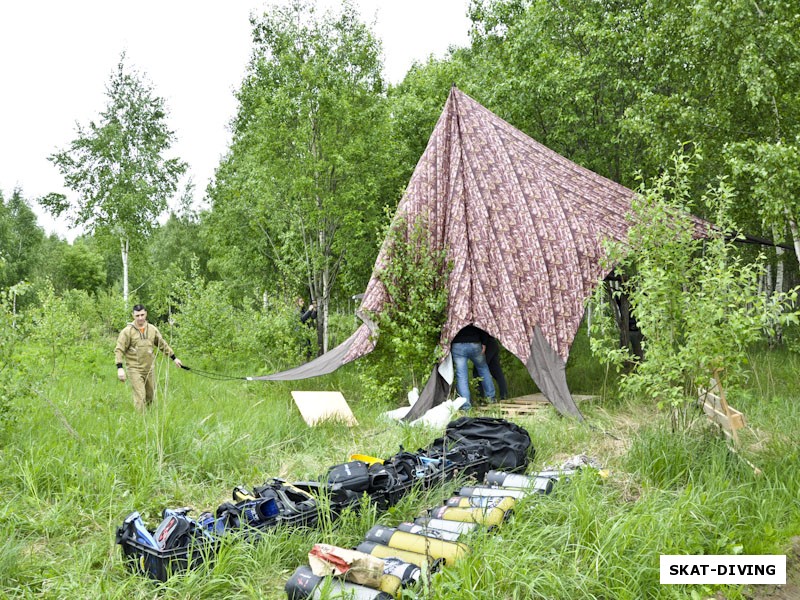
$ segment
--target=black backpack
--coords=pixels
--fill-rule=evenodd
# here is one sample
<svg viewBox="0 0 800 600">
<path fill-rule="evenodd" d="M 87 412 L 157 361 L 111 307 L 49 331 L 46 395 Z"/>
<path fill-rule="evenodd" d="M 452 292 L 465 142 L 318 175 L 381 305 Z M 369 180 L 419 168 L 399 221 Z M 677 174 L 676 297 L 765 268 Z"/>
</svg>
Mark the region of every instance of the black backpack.
<svg viewBox="0 0 800 600">
<path fill-rule="evenodd" d="M 153 534 L 153 536 L 158 546 L 159 550 L 164 551 L 188 547 L 194 538 L 197 537 L 198 530 L 196 522 L 186 516 L 187 512 L 191 509 L 184 508 L 182 509 L 165 509 L 163 512 L 163 519 Z"/>
<path fill-rule="evenodd" d="M 329 468 L 326 479 L 329 485 L 338 485 L 344 489 L 360 493 L 368 490 L 370 486 L 370 481 L 369 466 L 365 462 L 358 460 L 348 462 L 336 465 Z"/>
<path fill-rule="evenodd" d="M 535 453 L 530 436 L 524 428 L 503 419 L 486 417 L 462 417 L 448 423 L 444 437 L 436 440 L 430 447 L 440 447 L 445 451 L 451 451 L 455 448 L 478 445 L 483 447 L 489 469 L 513 472 L 524 472 Z"/>
</svg>

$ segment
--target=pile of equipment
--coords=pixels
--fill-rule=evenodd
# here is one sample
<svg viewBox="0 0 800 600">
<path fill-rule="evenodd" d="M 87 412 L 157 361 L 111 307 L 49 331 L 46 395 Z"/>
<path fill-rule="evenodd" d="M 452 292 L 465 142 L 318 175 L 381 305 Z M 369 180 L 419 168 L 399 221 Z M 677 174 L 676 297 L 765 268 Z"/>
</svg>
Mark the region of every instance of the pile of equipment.
<svg viewBox="0 0 800 600">
<path fill-rule="evenodd" d="M 402 588 L 416 585 L 422 577 L 444 567 L 454 565 L 470 553 L 470 542 L 474 536 L 501 526 L 510 516 L 518 499 L 526 496 L 549 494 L 558 479 L 572 473 L 560 470 L 544 471 L 528 476 L 492 470 L 485 474 L 484 485 L 462 488 L 442 505 L 428 510 L 413 522 L 399 523 L 396 527 L 374 526 L 364 535 L 364 541 L 353 550 L 317 543 L 309 553 L 309 564 L 298 567 L 284 587 L 289 600 L 326 597 L 334 598 L 343 597 L 361 600 L 393 599 L 400 596 Z"/>
<path fill-rule="evenodd" d="M 401 451 L 383 460 L 355 454 L 348 462 L 332 466 L 314 481 L 289 482 L 274 478 L 250 489 L 240 486 L 234 486 L 231 501 L 222 502 L 214 511 L 206 511 L 193 518 L 190 507 L 163 509 L 161 522 L 154 528 L 147 528 L 138 511 L 130 512 L 117 530 L 116 541 L 121 547 L 126 564 L 134 571 L 164 582 L 173 573 L 210 564 L 221 539 L 234 533 L 253 543 L 274 527 L 313 527 L 324 517 L 324 522 L 335 520 L 345 509 L 358 510 L 364 494 L 382 511 L 393 505 L 414 488 L 424 489 L 460 477 L 471 477 L 480 482 L 491 468 L 523 473 L 533 452 L 530 437 L 525 429 L 503 419 L 463 417 L 449 423 L 443 436 L 417 452 Z M 392 547 L 380 542 L 387 534 L 374 532 L 375 547 Z M 297 589 L 308 587 L 314 579 L 301 574 L 296 578 L 307 583 Z M 470 507 L 449 506 L 452 515 L 459 511 L 469 511 Z M 399 531 L 405 535 L 419 535 L 416 531 Z M 410 575 L 398 578 L 406 583 Z"/>
</svg>

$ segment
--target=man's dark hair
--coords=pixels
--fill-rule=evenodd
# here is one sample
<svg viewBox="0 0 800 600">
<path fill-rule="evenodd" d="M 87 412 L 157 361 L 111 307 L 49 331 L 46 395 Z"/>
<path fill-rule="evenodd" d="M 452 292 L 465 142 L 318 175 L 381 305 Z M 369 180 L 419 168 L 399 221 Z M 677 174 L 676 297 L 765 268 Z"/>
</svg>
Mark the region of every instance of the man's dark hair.
<svg viewBox="0 0 800 600">
<path fill-rule="evenodd" d="M 142 304 L 137 304 L 133 306 L 133 312 L 142 311 L 146 311 L 146 307 Z"/>
</svg>

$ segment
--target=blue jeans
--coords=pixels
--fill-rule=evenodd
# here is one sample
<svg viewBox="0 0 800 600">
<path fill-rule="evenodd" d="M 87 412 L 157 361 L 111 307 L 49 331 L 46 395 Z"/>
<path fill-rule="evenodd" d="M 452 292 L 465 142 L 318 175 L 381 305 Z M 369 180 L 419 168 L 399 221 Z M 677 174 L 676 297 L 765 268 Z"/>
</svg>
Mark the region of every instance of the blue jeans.
<svg viewBox="0 0 800 600">
<path fill-rule="evenodd" d="M 461 409 L 467 409 L 471 408 L 470 400 L 468 360 L 472 361 L 482 380 L 482 384 L 485 396 L 491 403 L 495 399 L 495 388 L 481 344 L 477 343 L 452 343 L 451 350 L 455 370 L 456 388 L 459 395 L 468 401 Z"/>
</svg>

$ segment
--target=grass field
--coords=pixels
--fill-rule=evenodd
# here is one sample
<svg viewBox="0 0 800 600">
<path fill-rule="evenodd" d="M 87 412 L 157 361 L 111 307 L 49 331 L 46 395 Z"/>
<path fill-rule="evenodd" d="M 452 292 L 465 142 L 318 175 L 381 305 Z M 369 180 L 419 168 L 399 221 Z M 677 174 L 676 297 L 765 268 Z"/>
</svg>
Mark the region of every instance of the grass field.
<svg viewBox="0 0 800 600">
<path fill-rule="evenodd" d="M 180 574 L 161 585 L 127 571 L 113 532 L 128 512 L 138 509 L 151 527 L 158 523 L 162 508 L 190 505 L 198 511 L 212 509 L 229 498 L 234 484 L 257 485 L 274 476 L 294 480 L 315 478 L 356 452 L 379 456 L 393 455 L 401 445 L 413 451 L 428 444 L 442 432 L 388 424 L 378 417 L 386 408 L 361 400 L 355 364 L 329 377 L 290 384 L 209 380 L 161 364 L 158 403 L 145 415 L 135 413 L 128 388 L 116 381 L 110 340 L 76 345 L 69 356 L 61 358 L 33 401 L 15 409 L 15 420 L 3 432 L 0 478 L 0 596 L 11 598 L 284 598 L 283 585 L 315 541 L 354 546 L 373 523 L 394 524 L 449 496 L 451 488 L 410 495 L 386 513 L 365 510 L 313 531 L 276 531 L 256 545 L 233 540 L 224 544 L 214 568 Z M 558 417 L 550 407 L 516 421 L 530 432 L 536 451 L 531 470 L 583 452 L 598 459 L 612 472 L 606 480 L 587 472 L 547 496 L 523 501 L 513 520 L 495 535 L 474 540 L 469 558 L 436 576 L 429 588 L 406 592 L 405 598 L 477 599 L 548 598 L 764 598 L 765 590 L 699 586 L 660 586 L 658 570 L 659 554 L 789 554 L 790 565 L 798 559 L 791 549 L 792 538 L 800 534 L 800 464 L 796 439 L 800 439 L 800 357 L 785 350 L 753 349 L 747 387 L 730 393 L 730 402 L 748 418 L 741 452 L 735 455 L 701 417 L 687 432 L 673 433 L 647 398 L 632 404 L 615 399 L 613 379 L 591 360 L 579 339 L 568 372 L 573 391 L 603 396 L 582 406 L 589 426 Z M 331 424 L 307 428 L 291 400 L 290 389 L 341 389 L 357 416 L 359 427 Z M 528 393 L 533 388 L 521 367 L 505 358 L 513 395 Z M 757 476 L 745 458 L 762 470 Z"/>
</svg>

